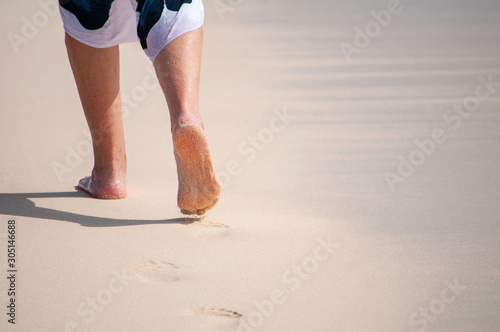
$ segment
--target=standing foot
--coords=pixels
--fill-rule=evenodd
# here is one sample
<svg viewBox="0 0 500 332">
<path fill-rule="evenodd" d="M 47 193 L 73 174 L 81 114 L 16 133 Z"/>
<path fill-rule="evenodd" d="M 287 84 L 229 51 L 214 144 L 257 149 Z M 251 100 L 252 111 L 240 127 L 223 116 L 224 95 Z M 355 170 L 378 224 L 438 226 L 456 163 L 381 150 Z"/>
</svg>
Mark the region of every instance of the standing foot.
<svg viewBox="0 0 500 332">
<path fill-rule="evenodd" d="M 202 215 L 216 204 L 219 200 L 221 189 L 221 185 L 217 178 L 214 168 L 205 134 L 199 125 L 193 121 L 185 120 L 174 125 L 172 132 L 174 151 L 177 167 L 179 187 L 178 190 L 178 205 L 182 213 L 188 215 L 195 214 Z"/>
<path fill-rule="evenodd" d="M 111 180 L 109 178 L 105 180 L 101 181 L 97 180 L 94 172 L 92 172 L 92 175 L 83 178 L 78 182 L 78 187 L 86 192 L 91 196 L 95 198 L 104 199 L 121 199 L 127 197 L 126 180 L 115 179 Z"/>
</svg>

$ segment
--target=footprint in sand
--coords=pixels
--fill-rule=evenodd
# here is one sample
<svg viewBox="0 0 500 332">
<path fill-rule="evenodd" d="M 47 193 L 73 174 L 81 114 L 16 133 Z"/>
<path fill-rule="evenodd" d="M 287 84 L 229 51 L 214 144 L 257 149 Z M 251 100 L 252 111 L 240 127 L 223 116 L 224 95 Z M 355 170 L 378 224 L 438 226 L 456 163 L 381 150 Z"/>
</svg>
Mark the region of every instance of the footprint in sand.
<svg viewBox="0 0 500 332">
<path fill-rule="evenodd" d="M 199 222 L 195 224 L 199 227 L 209 228 L 213 228 L 226 229 L 230 227 L 230 226 L 221 223 L 217 223 L 208 221 L 203 221 L 205 222 Z"/>
<path fill-rule="evenodd" d="M 228 225 L 221 223 L 212 222 L 206 219 L 205 216 L 199 216 L 195 217 L 186 217 L 184 218 L 184 222 L 182 222 L 182 224 L 193 227 L 194 226 L 198 227 L 213 228 L 221 228 L 226 229 L 230 227 Z"/>
<path fill-rule="evenodd" d="M 170 282 L 178 280 L 180 278 L 176 275 L 175 270 L 179 268 L 171 263 L 163 261 L 157 261 L 149 260 L 143 264 L 132 268 L 132 271 L 136 273 L 141 280 L 148 282 Z"/>
<path fill-rule="evenodd" d="M 222 223 L 213 222 L 206 219 L 202 218 L 192 219 L 186 219 L 189 220 L 183 224 L 188 227 L 192 227 L 190 231 L 191 236 L 198 238 L 219 238 L 227 236 L 230 226 Z"/>
<path fill-rule="evenodd" d="M 224 330 L 233 329 L 238 326 L 238 319 L 243 315 L 235 311 L 229 310 L 222 308 L 214 307 L 199 306 L 195 307 L 192 307 L 188 313 L 190 315 L 196 316 L 199 321 L 200 328 L 211 330 L 209 331 L 218 330 Z"/>
</svg>

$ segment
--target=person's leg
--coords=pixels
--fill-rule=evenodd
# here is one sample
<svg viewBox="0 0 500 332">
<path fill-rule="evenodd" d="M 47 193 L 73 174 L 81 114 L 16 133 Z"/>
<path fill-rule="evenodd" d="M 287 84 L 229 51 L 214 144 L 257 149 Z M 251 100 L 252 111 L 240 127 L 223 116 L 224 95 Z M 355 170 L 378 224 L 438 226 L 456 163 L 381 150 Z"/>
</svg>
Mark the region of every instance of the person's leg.
<svg viewBox="0 0 500 332">
<path fill-rule="evenodd" d="M 179 185 L 178 192 L 178 205 L 183 214 L 197 214 L 201 215 L 216 204 L 220 196 L 221 186 L 216 176 L 213 164 L 210 156 L 208 144 L 203 130 L 203 126 L 199 111 L 198 101 L 201 59 L 202 40 L 203 36 L 202 28 L 183 34 L 172 41 L 157 55 L 154 64 L 158 79 L 166 98 L 170 114 L 174 151 L 177 167 Z"/>
<path fill-rule="evenodd" d="M 85 115 L 92 136 L 94 157 L 94 167 L 91 175 L 80 180 L 79 187 L 86 191 L 94 197 L 108 199 L 119 199 L 127 196 L 126 169 L 126 157 L 121 107 L 119 80 L 119 51 L 118 46 L 106 48 L 95 48 L 85 45 L 67 34 L 65 39 L 69 59 L 78 90 Z"/>
</svg>

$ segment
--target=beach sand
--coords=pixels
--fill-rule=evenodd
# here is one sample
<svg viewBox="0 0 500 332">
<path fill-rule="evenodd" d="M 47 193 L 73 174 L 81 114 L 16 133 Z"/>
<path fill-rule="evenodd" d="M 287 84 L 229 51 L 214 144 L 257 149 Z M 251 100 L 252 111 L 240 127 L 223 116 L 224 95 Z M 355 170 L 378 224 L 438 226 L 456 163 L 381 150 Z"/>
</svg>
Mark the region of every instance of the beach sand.
<svg viewBox="0 0 500 332">
<path fill-rule="evenodd" d="M 184 217 L 176 206 L 177 182 L 167 107 L 149 61 L 138 44 L 121 45 L 121 76 L 128 163 L 129 197 L 123 200 L 97 200 L 74 188 L 80 178 L 89 174 L 93 164 L 88 131 L 65 50 L 63 26 L 52 2 L 17 2 L 6 0 L 0 6 L 1 25 L 0 150 L 1 331 L 470 331 L 498 331 L 500 327 L 500 169 L 500 83 L 500 5 L 492 1 L 401 2 L 396 8 L 387 1 L 324 1 L 242 0 L 221 6 L 219 2 L 206 1 L 201 91 L 201 110 L 213 160 L 223 187 L 221 201 L 201 219 Z M 10 285 L 7 258 L 9 220 L 16 220 L 15 296 L 7 295 Z M 9 300 L 15 298 L 15 326 L 8 322 Z"/>
</svg>

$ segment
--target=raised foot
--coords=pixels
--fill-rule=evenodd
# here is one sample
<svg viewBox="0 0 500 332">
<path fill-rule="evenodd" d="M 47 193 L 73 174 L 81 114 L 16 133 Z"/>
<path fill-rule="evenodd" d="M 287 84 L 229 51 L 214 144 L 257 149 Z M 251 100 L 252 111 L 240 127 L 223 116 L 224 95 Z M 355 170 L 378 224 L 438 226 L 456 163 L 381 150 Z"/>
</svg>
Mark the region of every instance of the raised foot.
<svg viewBox="0 0 500 332">
<path fill-rule="evenodd" d="M 195 214 L 202 215 L 216 204 L 220 198 L 221 186 L 216 176 L 206 137 L 202 129 L 196 124 L 187 122 L 179 124 L 174 127 L 172 135 L 173 139 L 175 159 L 176 159 L 179 184 L 178 195 L 178 205 L 182 213 L 188 215 Z"/>
<path fill-rule="evenodd" d="M 120 181 L 112 181 L 103 185 L 96 183 L 92 176 L 88 176 L 81 179 L 78 184 L 78 188 L 82 189 L 90 195 L 95 198 L 104 199 L 121 199 L 126 197 L 127 193 L 126 186 Z"/>
</svg>

